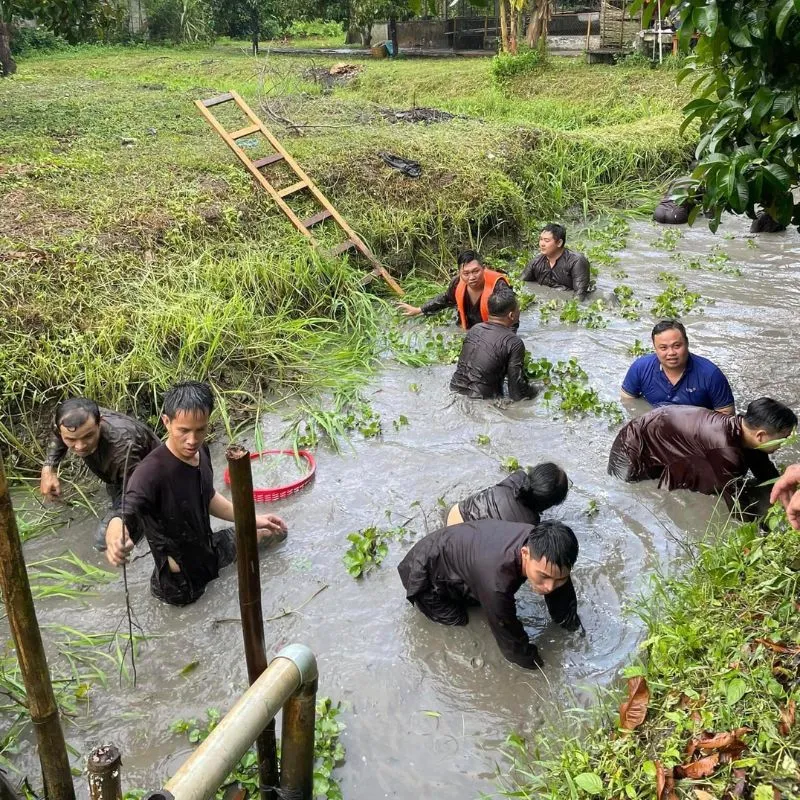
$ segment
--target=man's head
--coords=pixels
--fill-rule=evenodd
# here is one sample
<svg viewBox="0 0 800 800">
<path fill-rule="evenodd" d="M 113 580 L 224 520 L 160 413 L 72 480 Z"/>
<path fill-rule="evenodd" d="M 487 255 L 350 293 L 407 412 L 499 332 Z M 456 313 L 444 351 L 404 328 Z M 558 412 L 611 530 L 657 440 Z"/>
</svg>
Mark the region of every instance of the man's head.
<svg viewBox="0 0 800 800">
<path fill-rule="evenodd" d="M 567 496 L 569 485 L 568 477 L 562 468 L 551 462 L 546 462 L 527 469 L 527 480 L 525 485 L 519 493 L 519 500 L 533 510 L 540 512 L 563 502 Z"/>
<path fill-rule="evenodd" d="M 578 555 L 579 547 L 577 539 L 571 528 L 560 522 L 548 520 L 533 526 L 526 545 L 521 548 L 522 570 L 534 592 L 544 595 L 551 593 L 567 582 Z"/>
<path fill-rule="evenodd" d="M 564 226 L 556 223 L 552 223 L 544 226 L 540 233 L 539 240 L 539 247 L 541 254 L 549 258 L 558 257 L 563 250 L 566 244 L 566 230 Z"/>
<path fill-rule="evenodd" d="M 797 417 L 793 411 L 781 403 L 770 398 L 762 397 L 751 402 L 748 406 L 742 420 L 746 446 L 770 453 L 775 452 L 781 445 L 780 440 L 787 438 L 797 425 Z"/>
<path fill-rule="evenodd" d="M 688 338 L 684 325 L 677 320 L 665 320 L 656 324 L 653 329 L 651 335 L 654 350 L 659 362 L 664 369 L 675 370 L 684 368 L 689 357 Z"/>
<path fill-rule="evenodd" d="M 520 311 L 518 300 L 511 290 L 506 292 L 495 292 L 489 297 L 487 305 L 489 314 L 493 321 L 500 323 L 508 327 L 515 325 L 519 321 Z"/>
<path fill-rule="evenodd" d="M 209 418 L 213 408 L 214 400 L 210 385 L 202 382 L 190 381 L 178 384 L 169 390 L 164 397 L 162 420 L 168 432 L 170 449 L 183 460 L 193 460 L 207 436 Z"/>
<path fill-rule="evenodd" d="M 457 261 L 460 278 L 466 283 L 469 288 L 477 290 L 482 290 L 484 283 L 484 267 L 481 261 L 480 255 L 474 250 L 466 250 L 458 254 Z"/>
<path fill-rule="evenodd" d="M 101 417 L 99 408 L 96 402 L 86 398 L 80 397 L 65 400 L 57 406 L 55 413 L 55 422 L 56 428 L 63 442 L 70 452 L 81 458 L 86 458 L 96 451 L 100 437 L 100 423 Z"/>
</svg>

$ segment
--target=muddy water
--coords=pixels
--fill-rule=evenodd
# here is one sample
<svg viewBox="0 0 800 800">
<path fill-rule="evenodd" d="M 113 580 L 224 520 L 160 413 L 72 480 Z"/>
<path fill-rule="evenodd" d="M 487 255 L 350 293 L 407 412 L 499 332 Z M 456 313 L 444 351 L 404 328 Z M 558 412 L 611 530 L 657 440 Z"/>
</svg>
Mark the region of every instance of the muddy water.
<svg viewBox="0 0 800 800">
<path fill-rule="evenodd" d="M 319 655 L 321 694 L 343 701 L 347 760 L 339 773 L 347 800 L 415 797 L 422 788 L 440 800 L 462 800 L 490 790 L 498 745 L 512 728 L 526 733 L 551 724 L 558 731 L 562 709 L 590 702 L 595 688 L 608 685 L 635 651 L 642 634 L 641 623 L 623 611 L 657 569 L 675 569 L 681 562 L 680 538 L 701 536 L 714 506 L 711 498 L 686 493 L 660 494 L 652 484 L 624 485 L 605 476 L 606 458 L 615 430 L 596 418 L 563 420 L 540 400 L 508 407 L 453 398 L 446 389 L 452 367 L 409 369 L 389 362 L 366 392 L 384 421 L 381 440 L 356 440 L 340 456 L 321 449 L 314 486 L 271 507 L 290 522 L 290 540 L 262 557 L 263 603 L 266 617 L 295 608 L 322 586 L 328 587 L 300 612 L 265 623 L 271 654 L 294 640 L 308 644 Z M 465 629 L 449 629 L 429 622 L 405 601 L 395 567 L 409 545 L 394 544 L 382 568 L 358 582 L 347 576 L 341 561 L 348 532 L 391 520 L 421 534 L 441 517 L 440 498 L 448 506 L 463 495 L 503 478 L 500 461 L 511 454 L 528 465 L 548 458 L 564 465 L 574 484 L 566 503 L 555 512 L 578 533 L 582 550 L 575 572 L 585 639 L 550 625 L 543 601 L 524 588 L 518 595 L 520 614 L 536 638 L 546 663 L 545 674 L 532 674 L 503 661 L 479 610 Z M 148 595 L 149 559 L 141 559 L 129 570 L 133 605 L 140 624 L 153 638 L 141 648 L 137 685 L 93 689 L 90 712 L 69 728 L 70 743 L 83 754 L 100 742 L 113 741 L 123 749 L 126 787 L 156 788 L 190 751 L 184 739 L 169 732 L 170 721 L 230 707 L 246 682 L 240 630 L 225 619 L 238 617 L 235 575 L 229 568 L 194 606 L 178 610 L 159 604 Z M 629 277 L 622 282 L 603 269 L 598 291 L 608 292 L 621 282 L 632 286 L 648 311 L 661 287 L 654 279 L 661 269 L 672 272 L 715 303 L 686 318 L 694 351 L 714 359 L 728 373 L 739 405 L 764 392 L 799 406 L 800 380 L 794 359 L 800 292 L 800 241 L 794 233 L 760 237 L 755 250 L 747 246 L 746 221 L 728 220 L 715 238 L 703 229 L 685 232 L 676 249 L 687 256 L 706 255 L 716 243 L 744 270 L 742 277 L 686 270 L 650 244 L 664 229 L 635 222 L 621 261 Z M 578 358 L 605 399 L 614 399 L 630 358 L 625 351 L 635 338 L 646 340 L 652 320 L 647 312 L 640 323 L 616 319 L 603 331 L 540 321 L 535 307 L 523 315 L 520 331 L 535 357 Z M 119 581 L 85 604 L 41 604 L 41 618 L 90 631 L 114 630 L 125 612 Z M 29 557 L 58 553 L 68 546 L 89 561 L 101 562 L 89 547 L 89 525 L 65 529 L 62 535 L 31 542 Z M 282 424 L 277 416 L 266 421 L 266 445 L 278 445 Z M 19 756 L 20 765 L 34 770 L 33 752 L 29 747 Z M 590 520 L 583 512 L 593 498 L 601 511 Z M 410 423 L 396 430 L 391 422 L 403 414 Z M 195 659 L 200 665 L 185 677 L 180 670 Z M 492 444 L 478 447 L 477 435 L 489 435 Z"/>
</svg>

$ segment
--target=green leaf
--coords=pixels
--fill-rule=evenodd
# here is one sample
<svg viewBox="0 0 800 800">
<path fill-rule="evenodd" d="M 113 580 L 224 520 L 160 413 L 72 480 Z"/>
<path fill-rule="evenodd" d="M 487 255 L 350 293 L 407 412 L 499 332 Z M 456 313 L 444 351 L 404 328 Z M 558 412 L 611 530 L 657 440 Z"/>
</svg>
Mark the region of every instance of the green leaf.
<svg viewBox="0 0 800 800">
<path fill-rule="evenodd" d="M 714 37 L 718 29 L 719 17 L 718 7 L 715 0 L 709 0 L 706 5 L 705 8 L 701 9 L 699 30 L 703 33 L 710 37 Z"/>
<path fill-rule="evenodd" d="M 780 0 L 777 4 L 778 14 L 776 20 L 776 34 L 780 40 L 782 39 L 790 18 L 798 13 L 798 10 L 795 6 L 795 0 Z"/>
<path fill-rule="evenodd" d="M 186 676 L 192 673 L 199 666 L 200 662 L 196 660 L 187 664 L 180 670 L 179 675 Z"/>
<path fill-rule="evenodd" d="M 726 699 L 729 706 L 735 705 L 749 690 L 748 686 L 742 678 L 735 678 L 727 685 L 726 695 Z"/>
<path fill-rule="evenodd" d="M 760 87 L 753 97 L 750 119 L 752 125 L 758 129 L 762 120 L 768 113 L 772 107 L 775 99 L 775 96 L 771 90 L 766 87 Z"/>
<path fill-rule="evenodd" d="M 603 791 L 603 784 L 601 778 L 595 773 L 589 772 L 585 772 L 575 776 L 574 781 L 577 786 L 585 792 L 591 795 L 601 794 Z"/>
<path fill-rule="evenodd" d="M 746 48 L 752 47 L 752 40 L 748 28 L 744 26 L 732 27 L 729 32 L 729 35 L 731 42 L 739 47 Z"/>
<path fill-rule="evenodd" d="M 754 800 L 773 800 L 774 796 L 772 784 L 760 784 L 755 788 Z"/>
<path fill-rule="evenodd" d="M 789 188 L 792 180 L 791 176 L 788 170 L 781 165 L 776 163 L 764 164 L 763 169 L 772 176 L 773 176 L 781 187 L 787 189 Z"/>
</svg>

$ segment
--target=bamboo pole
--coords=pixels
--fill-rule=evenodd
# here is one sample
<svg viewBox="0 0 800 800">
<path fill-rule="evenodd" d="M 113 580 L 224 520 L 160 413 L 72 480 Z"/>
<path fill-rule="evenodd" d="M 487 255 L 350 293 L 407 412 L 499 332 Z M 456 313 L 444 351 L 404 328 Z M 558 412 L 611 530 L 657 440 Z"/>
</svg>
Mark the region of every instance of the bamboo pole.
<svg viewBox="0 0 800 800">
<path fill-rule="evenodd" d="M 256 682 L 268 666 L 266 655 L 261 598 L 261 588 L 250 454 L 243 446 L 231 445 L 226 452 L 229 471 L 236 532 L 239 599 L 245 654 L 250 686 Z M 267 725 L 256 741 L 259 767 L 261 800 L 276 800 L 276 788 L 279 784 L 274 718 Z"/>
<path fill-rule="evenodd" d="M 296 797 L 300 800 L 313 800 L 313 786 L 315 735 L 315 715 L 317 680 L 315 679 L 303 685 L 284 705 L 282 721 L 281 752 L 281 786 L 286 797 Z"/>
<path fill-rule="evenodd" d="M 90 754 L 87 760 L 88 783 L 90 800 L 122 800 L 123 795 L 121 787 L 121 753 L 114 744 L 96 747 Z"/>
<path fill-rule="evenodd" d="M 58 707 L 56 703 L 30 588 L 27 571 L 2 461 L 0 457 L 0 585 L 26 691 L 29 713 L 34 726 L 43 778 L 44 794 L 48 800 L 74 800 L 75 792 Z"/>
</svg>

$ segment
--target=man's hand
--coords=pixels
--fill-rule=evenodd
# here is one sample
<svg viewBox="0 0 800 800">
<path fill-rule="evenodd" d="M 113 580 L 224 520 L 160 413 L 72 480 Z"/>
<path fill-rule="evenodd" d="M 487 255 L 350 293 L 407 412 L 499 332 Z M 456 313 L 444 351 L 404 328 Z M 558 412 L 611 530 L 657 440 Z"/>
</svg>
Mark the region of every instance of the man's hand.
<svg viewBox="0 0 800 800">
<path fill-rule="evenodd" d="M 786 510 L 790 525 L 796 530 L 800 529 L 800 493 L 797 488 L 800 483 L 800 463 L 788 467 L 782 477 L 780 477 L 774 485 L 770 497 L 770 502 L 780 501 Z"/>
<path fill-rule="evenodd" d="M 256 515 L 256 526 L 259 539 L 277 534 L 283 534 L 287 533 L 288 529 L 284 520 L 278 516 L 273 514 Z"/>
<path fill-rule="evenodd" d="M 117 567 L 121 566 L 126 563 L 130 554 L 134 547 L 134 543 L 129 537 L 127 531 L 123 525 L 122 519 L 118 517 L 114 517 L 109 523 L 106 532 L 106 557 L 110 564 Z"/>
<path fill-rule="evenodd" d="M 397 302 L 396 305 L 403 313 L 406 316 L 416 316 L 422 314 L 422 309 L 418 307 L 402 302 Z"/>
<path fill-rule="evenodd" d="M 61 494 L 60 482 L 57 474 L 57 470 L 52 467 L 46 466 L 42 468 L 40 483 L 40 491 L 43 496 L 47 498 L 58 498 Z"/>
</svg>

